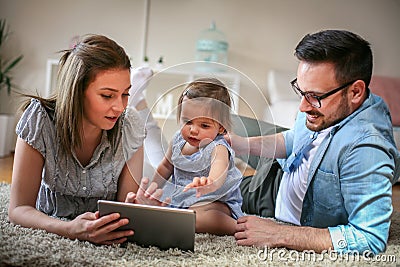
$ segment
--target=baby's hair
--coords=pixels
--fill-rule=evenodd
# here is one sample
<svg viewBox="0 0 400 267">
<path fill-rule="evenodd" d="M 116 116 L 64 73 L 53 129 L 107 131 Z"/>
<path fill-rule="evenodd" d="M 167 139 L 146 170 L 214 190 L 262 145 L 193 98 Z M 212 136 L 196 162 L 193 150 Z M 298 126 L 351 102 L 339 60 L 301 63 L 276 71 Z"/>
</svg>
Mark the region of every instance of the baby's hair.
<svg viewBox="0 0 400 267">
<path fill-rule="evenodd" d="M 201 98 L 201 101 L 205 101 L 205 105 L 209 105 L 212 118 L 214 119 L 228 131 L 231 129 L 231 107 L 232 103 L 231 98 L 229 91 L 223 83 L 219 80 L 215 78 L 199 78 L 188 84 L 178 100 L 177 117 L 178 123 L 181 115 L 181 108 L 184 97 L 186 97 L 189 99 Z"/>
</svg>

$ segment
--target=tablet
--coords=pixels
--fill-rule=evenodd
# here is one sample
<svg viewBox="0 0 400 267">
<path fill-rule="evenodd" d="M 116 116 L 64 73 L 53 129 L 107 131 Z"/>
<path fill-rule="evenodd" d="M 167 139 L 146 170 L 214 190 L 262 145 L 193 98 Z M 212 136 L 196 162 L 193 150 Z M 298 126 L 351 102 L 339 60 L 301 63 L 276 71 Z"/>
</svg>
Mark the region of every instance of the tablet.
<svg viewBox="0 0 400 267">
<path fill-rule="evenodd" d="M 161 207 L 119 202 L 114 201 L 98 200 L 98 209 L 101 217 L 111 213 L 119 213 L 122 218 L 129 218 L 129 223 L 119 228 L 119 230 L 123 230 L 130 229 L 134 230 L 134 235 L 128 237 L 128 241 L 133 242 L 144 247 L 152 246 L 156 246 L 161 249 L 178 248 L 182 250 L 187 250 L 194 251 L 195 233 L 195 211 L 187 209 L 181 209 L 166 207 Z"/>
</svg>

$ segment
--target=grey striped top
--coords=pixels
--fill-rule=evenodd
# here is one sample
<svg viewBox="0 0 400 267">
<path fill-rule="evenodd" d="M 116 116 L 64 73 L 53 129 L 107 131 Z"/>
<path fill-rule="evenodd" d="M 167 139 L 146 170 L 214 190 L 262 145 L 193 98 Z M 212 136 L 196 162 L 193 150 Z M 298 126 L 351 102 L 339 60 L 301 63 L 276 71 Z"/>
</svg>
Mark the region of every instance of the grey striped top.
<svg viewBox="0 0 400 267">
<path fill-rule="evenodd" d="M 95 151 L 88 165 L 82 166 L 75 156 L 71 156 L 62 149 L 58 140 L 55 129 L 53 112 L 45 109 L 38 100 L 32 99 L 30 104 L 21 117 L 16 127 L 16 134 L 44 156 L 44 164 L 42 174 L 42 179 L 35 208 L 51 216 L 72 219 L 81 214 L 88 211 L 97 211 L 97 199 L 115 200 L 119 176 L 125 164 L 125 160 L 131 157 L 143 143 L 145 135 L 144 123 L 138 115 L 136 110 L 128 107 L 123 114 L 121 120 L 117 122 L 118 132 L 115 142 L 110 143 L 107 137 L 107 131 L 103 131 L 102 139 Z"/>
</svg>

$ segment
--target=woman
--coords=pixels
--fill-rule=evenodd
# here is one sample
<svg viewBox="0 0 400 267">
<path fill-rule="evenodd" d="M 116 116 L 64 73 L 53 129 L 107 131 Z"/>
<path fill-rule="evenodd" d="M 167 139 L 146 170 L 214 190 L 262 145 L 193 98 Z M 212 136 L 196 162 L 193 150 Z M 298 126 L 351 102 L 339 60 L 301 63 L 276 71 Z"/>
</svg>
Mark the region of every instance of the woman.
<svg viewBox="0 0 400 267">
<path fill-rule="evenodd" d="M 121 219 L 118 214 L 111 214 L 100 218 L 97 209 L 97 200 L 103 199 L 160 205 L 155 199 L 162 193 L 152 185 L 147 189 L 148 179 L 142 180 L 144 125 L 134 109 L 127 107 L 130 87 L 130 61 L 122 47 L 105 36 L 97 35 L 87 35 L 75 47 L 63 51 L 58 75 L 57 90 L 53 96 L 47 99 L 33 96 L 24 107 L 24 112 L 16 128 L 18 137 L 15 151 L 9 211 L 10 221 L 21 226 L 40 229 L 73 239 L 85 240 L 99 244 L 123 243 L 128 235 L 133 235 L 133 230 L 113 231 L 128 223 L 127 219 Z"/>
</svg>

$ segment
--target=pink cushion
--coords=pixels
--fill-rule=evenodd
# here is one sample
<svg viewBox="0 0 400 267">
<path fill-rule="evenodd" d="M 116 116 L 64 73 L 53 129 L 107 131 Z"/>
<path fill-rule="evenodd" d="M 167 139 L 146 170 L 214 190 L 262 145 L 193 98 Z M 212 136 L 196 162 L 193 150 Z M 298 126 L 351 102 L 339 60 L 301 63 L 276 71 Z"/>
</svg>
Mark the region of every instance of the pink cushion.
<svg viewBox="0 0 400 267">
<path fill-rule="evenodd" d="M 392 122 L 394 126 L 400 126 L 400 78 L 389 77 L 383 76 L 373 76 L 369 87 L 373 93 L 382 97 L 385 102 L 388 106 L 392 117 Z"/>
</svg>

